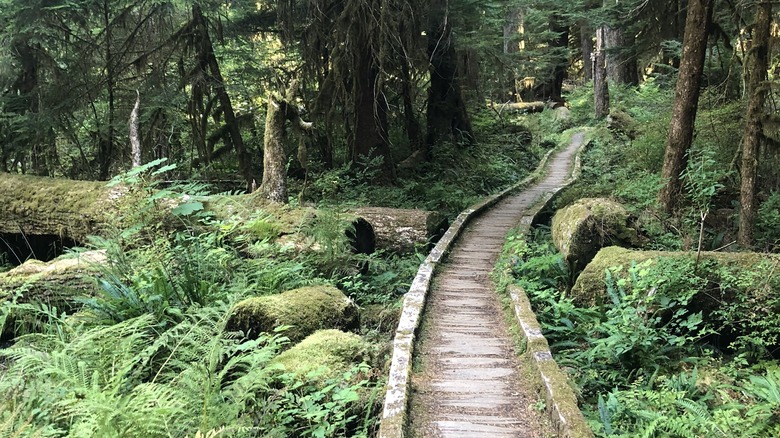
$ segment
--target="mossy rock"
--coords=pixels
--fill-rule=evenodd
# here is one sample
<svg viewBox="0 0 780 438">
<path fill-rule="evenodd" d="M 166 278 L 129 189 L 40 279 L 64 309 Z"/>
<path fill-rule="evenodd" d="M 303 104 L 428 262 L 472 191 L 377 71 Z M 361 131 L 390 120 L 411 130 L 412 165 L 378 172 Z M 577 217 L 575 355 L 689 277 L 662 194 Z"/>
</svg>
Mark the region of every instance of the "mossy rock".
<svg viewBox="0 0 780 438">
<path fill-rule="evenodd" d="M 705 289 L 693 300 L 698 302 L 699 307 L 710 308 L 728 301 L 738 295 L 751 295 L 760 300 L 758 295 L 767 293 L 761 281 L 780 283 L 780 273 L 777 269 L 780 264 L 780 255 L 748 252 L 733 253 L 703 251 L 698 257 L 698 266 L 696 275 L 705 280 Z M 601 249 L 593 259 L 580 274 L 571 292 L 571 297 L 579 303 L 590 305 L 602 303 L 607 295 L 606 272 L 609 268 L 612 278 L 630 281 L 629 268 L 634 264 L 640 264 L 649 269 L 660 263 L 680 266 L 684 265 L 691 266 L 696 265 L 697 252 L 641 251 L 612 246 Z M 718 287 L 718 294 L 712 291 Z"/>
<path fill-rule="evenodd" d="M 617 110 L 612 110 L 607 118 L 607 126 L 611 131 L 625 135 L 630 139 L 635 139 L 638 132 L 638 124 L 631 115 L 623 111 Z"/>
<path fill-rule="evenodd" d="M 615 245 L 624 246 L 633 246 L 638 242 L 638 236 L 636 230 L 630 227 L 630 215 L 622 205 L 614 201 L 604 198 L 583 198 L 557 211 L 552 220 L 552 239 L 554 244 L 568 262 L 577 264 L 581 270 L 596 254 L 602 247 Z"/>
<path fill-rule="evenodd" d="M 364 362 L 372 363 L 372 345 L 354 333 L 349 333 L 334 329 L 318 330 L 272 360 L 270 366 L 280 366 L 287 372 L 302 376 L 314 374 L 323 381 L 347 372 L 354 366 Z"/>
<path fill-rule="evenodd" d="M 99 272 L 99 265 L 106 261 L 106 253 L 102 250 L 73 254 L 67 254 L 59 257 L 49 262 L 44 262 L 32 259 L 9 271 L 0 274 L 0 299 L 8 299 L 18 292 L 20 302 L 40 301 L 56 307 L 60 310 L 72 310 L 76 305 L 73 299 L 94 294 L 96 290 L 96 283 L 94 278 Z"/>
<path fill-rule="evenodd" d="M 292 326 L 283 333 L 293 342 L 299 341 L 317 330 L 325 328 L 335 328 L 348 330 L 357 328 L 359 323 L 359 310 L 355 303 L 335 287 L 324 285 L 299 288 L 276 295 L 253 297 L 239 302 L 232 310 L 228 320 L 227 329 L 233 331 L 242 331 L 247 337 L 257 337 L 259 333 L 269 332 L 281 325 Z"/>
</svg>

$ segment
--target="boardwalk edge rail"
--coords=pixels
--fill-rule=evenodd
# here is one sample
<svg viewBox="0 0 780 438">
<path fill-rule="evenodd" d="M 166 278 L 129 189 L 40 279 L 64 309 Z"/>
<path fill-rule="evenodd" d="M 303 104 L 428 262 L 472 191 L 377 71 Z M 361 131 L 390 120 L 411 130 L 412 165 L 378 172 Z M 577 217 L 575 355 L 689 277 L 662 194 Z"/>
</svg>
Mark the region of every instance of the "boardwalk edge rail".
<svg viewBox="0 0 780 438">
<path fill-rule="evenodd" d="M 511 300 L 512 310 L 525 342 L 526 349 L 522 356 L 524 360 L 530 362 L 545 401 L 550 419 L 559 437 L 574 438 L 592 438 L 594 435 L 578 406 L 576 394 L 568 382 L 568 378 L 555 361 L 550 350 L 548 342 L 544 336 L 525 290 L 518 286 L 510 284 L 506 290 Z M 527 234 L 532 224 L 537 223 L 536 218 L 541 212 L 550 210 L 557 195 L 576 181 L 581 172 L 581 156 L 589 141 L 584 140 L 576 155 L 571 177 L 561 186 L 550 192 L 523 216 L 517 229 L 518 234 Z"/>
<path fill-rule="evenodd" d="M 408 418 L 409 394 L 414 340 L 418 330 L 434 271 L 437 265 L 448 252 L 452 244 L 469 222 L 480 213 L 494 205 L 507 196 L 536 182 L 546 174 L 547 164 L 551 155 L 561 148 L 557 148 L 547 152 L 535 170 L 528 177 L 506 189 L 477 203 L 459 214 L 433 249 L 422 263 L 403 301 L 400 319 L 393 342 L 393 351 L 385 396 L 383 412 L 378 434 L 378 438 L 405 438 Z M 555 189 L 554 193 L 574 182 L 580 171 L 580 155 L 588 142 L 584 140 L 576 155 L 572 176 L 562 187 Z M 552 198 L 551 193 L 533 215 L 542 209 Z"/>
</svg>

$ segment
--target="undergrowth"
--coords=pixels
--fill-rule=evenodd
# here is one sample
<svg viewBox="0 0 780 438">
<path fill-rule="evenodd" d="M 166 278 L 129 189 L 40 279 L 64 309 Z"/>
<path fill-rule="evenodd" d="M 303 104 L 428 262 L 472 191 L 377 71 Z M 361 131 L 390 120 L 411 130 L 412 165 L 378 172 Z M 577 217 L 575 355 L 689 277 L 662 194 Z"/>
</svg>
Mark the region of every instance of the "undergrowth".
<svg viewBox="0 0 780 438">
<path fill-rule="evenodd" d="M 628 278 L 614 275 L 610 269 L 606 273 L 606 298 L 603 304 L 593 306 L 577 302 L 569 293 L 571 278 L 568 265 L 552 245 L 547 230 L 538 229 L 532 237 L 510 236 L 505 248 L 502 264 L 509 277 L 526 291 L 558 363 L 574 381 L 588 422 L 598 436 L 668 436 L 677 437 L 722 436 L 771 437 L 780 434 L 780 368 L 770 354 L 770 347 L 778 344 L 777 331 L 780 321 L 767 314 L 744 319 L 754 306 L 749 298 L 735 298 L 733 306 L 723 306 L 705 318 L 693 301 L 699 291 L 711 288 L 710 280 L 698 275 L 693 261 L 662 260 L 654 264 L 635 264 L 628 268 Z M 738 336 L 726 347 L 713 344 L 716 335 L 728 327 L 740 328 L 740 333 L 751 333 Z M 721 288 L 727 289 L 738 284 L 756 284 L 743 274 L 741 279 L 724 270 L 720 275 Z"/>
</svg>

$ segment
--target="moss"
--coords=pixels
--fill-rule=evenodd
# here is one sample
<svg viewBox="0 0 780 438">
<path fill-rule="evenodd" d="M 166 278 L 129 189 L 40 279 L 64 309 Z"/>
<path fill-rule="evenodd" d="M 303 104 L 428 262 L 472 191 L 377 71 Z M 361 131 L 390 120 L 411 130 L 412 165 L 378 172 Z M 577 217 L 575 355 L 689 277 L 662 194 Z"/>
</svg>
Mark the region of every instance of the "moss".
<svg viewBox="0 0 780 438">
<path fill-rule="evenodd" d="M 294 342 L 299 340 L 322 328 L 355 329 L 358 325 L 358 307 L 339 290 L 331 286 L 322 285 L 300 288 L 276 295 L 255 297 L 239 302 L 232 310 L 228 322 L 228 330 L 241 331 L 251 337 L 263 332 L 269 332 L 281 325 L 291 326 L 284 334 Z"/>
<path fill-rule="evenodd" d="M 397 328 L 401 314 L 401 308 L 396 306 L 389 307 L 379 304 L 371 304 L 361 307 L 360 317 L 361 327 L 370 330 L 375 330 L 381 333 L 392 333 Z"/>
<path fill-rule="evenodd" d="M 555 245 L 566 259 L 570 262 L 577 262 L 580 268 L 584 267 L 596 254 L 601 247 L 612 245 L 633 246 L 638 240 L 636 231 L 629 226 L 629 214 L 621 204 L 604 198 L 583 198 L 568 206 L 557 211 L 552 221 L 552 238 Z"/>
<path fill-rule="evenodd" d="M 633 250 L 617 247 L 608 247 L 600 250 L 595 257 L 580 274 L 572 290 L 572 297 L 580 303 L 591 304 L 602 302 L 606 294 L 605 275 L 606 269 L 619 267 L 621 269 L 613 269 L 614 274 L 622 278 L 628 278 L 628 268 L 634 263 L 647 262 L 649 267 L 664 259 L 675 261 L 695 261 L 697 256 L 695 252 L 680 252 L 646 251 Z M 736 277 L 747 272 L 755 272 L 756 278 L 767 278 L 772 277 L 775 267 L 780 261 L 780 256 L 771 254 L 749 253 L 701 252 L 699 264 L 703 270 L 697 274 L 717 284 L 721 282 L 716 277 L 722 276 L 724 272 L 730 273 Z M 750 293 L 745 289 L 734 293 Z M 715 272 L 722 268 L 723 272 Z"/>
<path fill-rule="evenodd" d="M 316 371 L 324 371 L 319 377 L 324 380 L 339 375 L 350 369 L 355 365 L 364 362 L 371 362 L 371 345 L 356 334 L 343 332 L 335 329 L 318 330 L 300 342 L 278 356 L 272 361 L 271 365 L 280 365 L 288 372 L 303 376 Z"/>
<path fill-rule="evenodd" d="M 95 225 L 103 222 L 107 204 L 111 202 L 111 189 L 107 188 L 105 182 L 79 181 L 4 173 L 0 173 L 0 203 L 3 207 L 4 214 L 0 218 L 0 232 L 11 233 L 20 233 L 20 225 L 26 233 L 66 236 L 82 241 L 86 236 L 95 232 Z"/>
<path fill-rule="evenodd" d="M 0 274 L 0 297 L 7 299 L 17 293 L 21 293 L 19 298 L 21 302 L 38 301 L 44 302 L 56 307 L 61 310 L 69 310 L 75 307 L 74 298 L 88 296 L 95 292 L 96 285 L 94 278 L 98 271 L 98 265 L 106 260 L 105 251 L 90 251 L 82 254 L 68 254 L 59 257 L 49 262 L 43 262 L 36 260 L 30 260 L 11 270 Z"/>
</svg>

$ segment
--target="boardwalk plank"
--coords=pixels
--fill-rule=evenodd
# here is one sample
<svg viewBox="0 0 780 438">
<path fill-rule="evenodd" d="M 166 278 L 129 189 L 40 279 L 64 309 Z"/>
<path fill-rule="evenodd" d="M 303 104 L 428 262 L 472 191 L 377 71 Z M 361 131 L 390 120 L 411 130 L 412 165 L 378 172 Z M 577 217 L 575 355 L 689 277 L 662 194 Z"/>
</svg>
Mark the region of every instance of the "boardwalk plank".
<svg viewBox="0 0 780 438">
<path fill-rule="evenodd" d="M 506 233 L 519 222 L 525 211 L 567 179 L 579 137 L 552 160 L 550 171 L 544 180 L 520 193 L 506 198 L 471 223 L 461 235 L 435 276 L 424 318 L 425 335 L 417 348 L 420 368 L 412 377 L 413 391 L 410 430 L 412 437 L 476 438 L 537 437 L 552 435 L 552 431 L 535 415 L 530 407 L 538 398 L 529 385 L 523 385 L 519 372 L 520 364 L 504 320 L 500 304 L 489 274 L 502 247 Z"/>
</svg>

